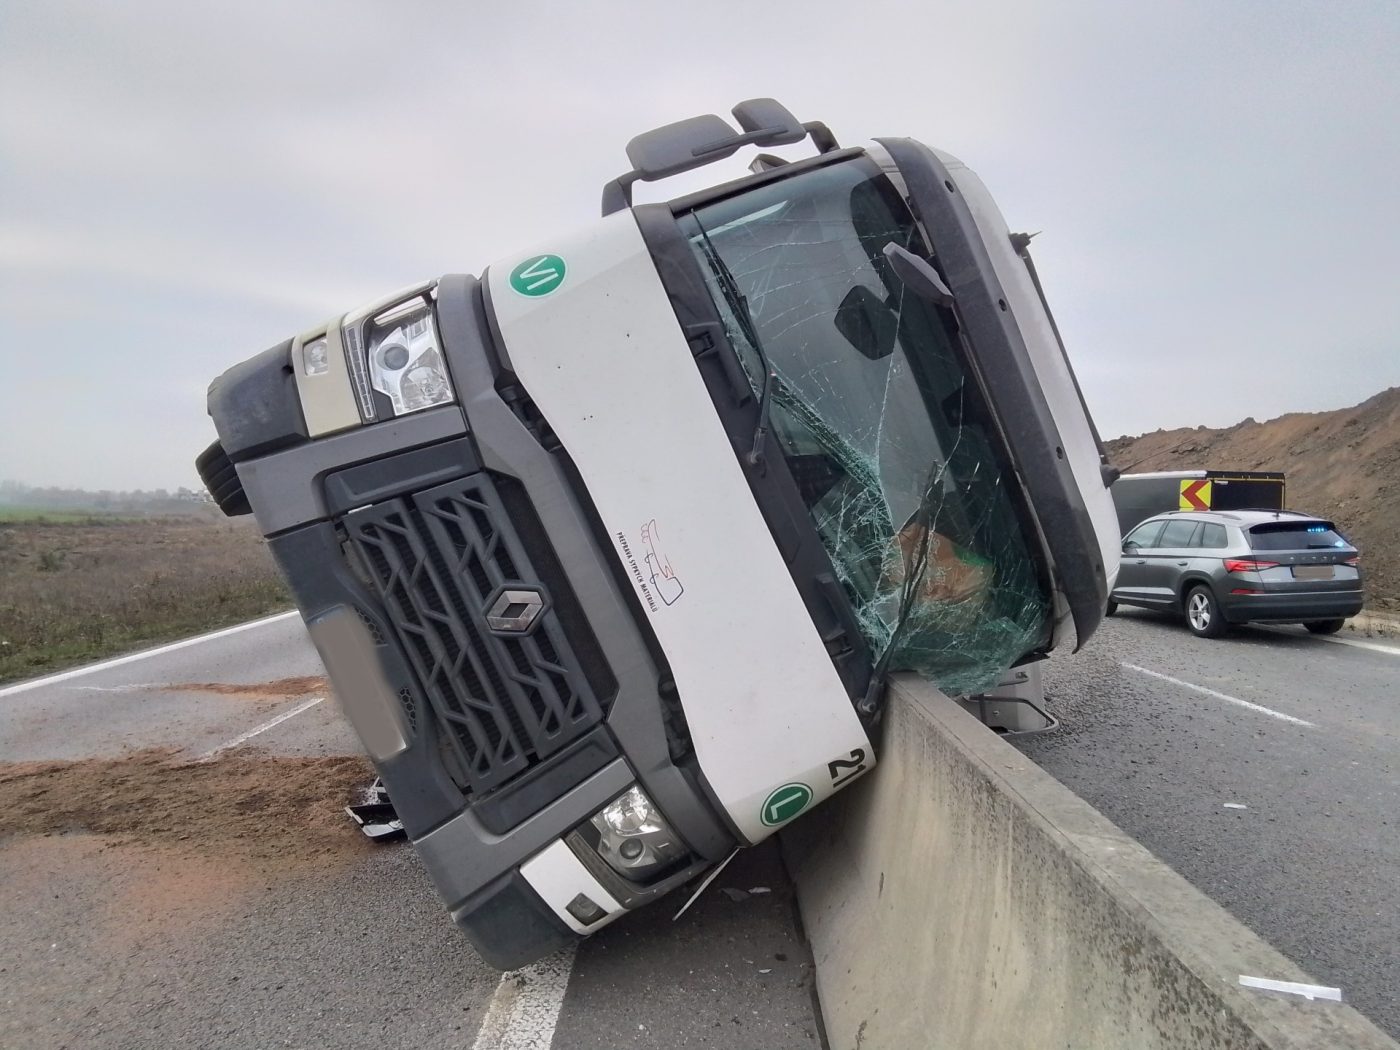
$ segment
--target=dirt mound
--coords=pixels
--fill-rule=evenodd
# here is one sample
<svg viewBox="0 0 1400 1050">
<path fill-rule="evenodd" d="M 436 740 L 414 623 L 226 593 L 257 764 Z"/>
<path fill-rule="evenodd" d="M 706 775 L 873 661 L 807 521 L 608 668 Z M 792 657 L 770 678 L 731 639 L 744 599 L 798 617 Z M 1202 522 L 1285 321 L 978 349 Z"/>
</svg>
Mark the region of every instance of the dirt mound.
<svg viewBox="0 0 1400 1050">
<path fill-rule="evenodd" d="M 98 833 L 122 842 L 189 849 L 203 855 L 225 855 L 289 865 L 319 862 L 365 850 L 367 843 L 342 810 L 374 776 L 371 766 L 361 757 L 302 758 L 270 756 L 248 749 L 229 752 L 212 761 L 192 761 L 172 749 L 148 749 L 120 757 L 0 765 L 0 813 L 4 814 L 3 832 L 22 834 Z"/>
<path fill-rule="evenodd" d="M 1205 469 L 1273 470 L 1286 472 L 1288 506 L 1335 520 L 1361 551 L 1370 608 L 1400 609 L 1400 386 L 1387 390 L 1354 407 L 1330 412 L 1288 414 L 1260 424 L 1250 417 L 1228 429 L 1186 428 L 1115 439 L 1106 443 L 1111 462 L 1126 473 L 1162 470 Z"/>
<path fill-rule="evenodd" d="M 325 695 L 330 688 L 326 676 L 302 676 L 285 678 L 268 682 L 244 684 L 216 683 L 185 683 L 159 686 L 161 692 L 202 692 L 260 700 L 281 700 L 317 694 Z"/>
</svg>

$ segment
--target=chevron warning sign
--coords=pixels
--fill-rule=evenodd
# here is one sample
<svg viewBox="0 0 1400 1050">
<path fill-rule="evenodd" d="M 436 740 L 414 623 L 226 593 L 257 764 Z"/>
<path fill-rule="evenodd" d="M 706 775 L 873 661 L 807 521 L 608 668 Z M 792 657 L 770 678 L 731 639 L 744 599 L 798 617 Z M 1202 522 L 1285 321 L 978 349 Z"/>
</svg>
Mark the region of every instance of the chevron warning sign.
<svg viewBox="0 0 1400 1050">
<path fill-rule="evenodd" d="M 1212 482 L 1208 479 L 1198 479 L 1194 480 L 1181 480 L 1180 487 L 1179 510 L 1184 511 L 1205 511 L 1211 509 L 1211 502 Z"/>
</svg>

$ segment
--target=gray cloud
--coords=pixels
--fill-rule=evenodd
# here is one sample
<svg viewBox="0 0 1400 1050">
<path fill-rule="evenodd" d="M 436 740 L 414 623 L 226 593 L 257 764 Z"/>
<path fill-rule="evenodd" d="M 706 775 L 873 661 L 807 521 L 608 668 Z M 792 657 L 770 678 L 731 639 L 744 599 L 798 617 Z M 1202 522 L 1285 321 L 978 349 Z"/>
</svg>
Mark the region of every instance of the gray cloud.
<svg viewBox="0 0 1400 1050">
<path fill-rule="evenodd" d="M 907 133 L 958 154 L 983 175 L 1014 227 L 1041 231 L 1036 257 L 1090 403 L 1105 434 L 1342 406 L 1400 381 L 1392 234 L 1399 226 L 1400 84 L 1391 67 L 1400 44 L 1400 9 L 1391 4 L 1002 5 L 772 4 L 509 6 L 310 3 L 289 6 L 9 3 L 0 12 L 0 344 L 8 390 L 0 420 L 0 474 L 34 483 L 121 487 L 193 484 L 192 458 L 213 433 L 203 414 L 203 387 L 228 365 L 330 315 L 426 275 L 481 267 L 595 216 L 601 184 L 624 168 L 623 144 L 639 130 L 759 94 L 776 94 L 806 118 L 824 118 L 844 141 Z"/>
</svg>

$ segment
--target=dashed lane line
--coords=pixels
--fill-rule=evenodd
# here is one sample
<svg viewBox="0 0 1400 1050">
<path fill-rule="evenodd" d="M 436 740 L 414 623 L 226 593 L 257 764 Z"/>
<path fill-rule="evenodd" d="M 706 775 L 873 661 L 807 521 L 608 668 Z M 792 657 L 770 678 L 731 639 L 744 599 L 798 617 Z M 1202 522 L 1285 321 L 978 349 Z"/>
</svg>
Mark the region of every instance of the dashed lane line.
<svg viewBox="0 0 1400 1050">
<path fill-rule="evenodd" d="M 222 744 L 199 755 L 201 761 L 211 759 L 222 752 L 238 746 L 296 716 L 324 701 L 325 697 L 317 697 L 304 702 L 291 710 L 285 712 Z"/>
<path fill-rule="evenodd" d="M 473 1050 L 550 1050 L 572 970 L 576 947 L 572 945 L 531 965 L 503 974 L 488 1006 L 486 1016 L 473 1044 Z"/>
<path fill-rule="evenodd" d="M 1122 662 L 1121 667 L 1200 693 L 1277 719 L 1288 723 L 1315 729 L 1315 724 L 1288 714 L 1248 701 L 1130 663 Z"/>
<path fill-rule="evenodd" d="M 300 615 L 297 609 L 287 612 L 244 623 L 140 652 L 88 665 L 63 672 L 0 688 L 0 698 L 6 697 L 94 673 L 225 637 Z"/>
</svg>

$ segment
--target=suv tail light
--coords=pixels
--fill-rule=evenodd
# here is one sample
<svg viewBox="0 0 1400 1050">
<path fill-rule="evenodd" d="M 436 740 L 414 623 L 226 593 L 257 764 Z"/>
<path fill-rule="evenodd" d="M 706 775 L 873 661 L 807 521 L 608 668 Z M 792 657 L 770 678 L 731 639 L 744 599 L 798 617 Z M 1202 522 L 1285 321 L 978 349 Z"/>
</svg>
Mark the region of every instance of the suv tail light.
<svg viewBox="0 0 1400 1050">
<path fill-rule="evenodd" d="M 1343 559 L 1342 564 L 1352 567 L 1359 567 L 1359 556 L 1352 556 Z"/>
<path fill-rule="evenodd" d="M 1223 563 L 1227 572 L 1234 573 L 1257 571 L 1278 566 L 1278 562 L 1253 559 L 1224 559 Z"/>
</svg>

